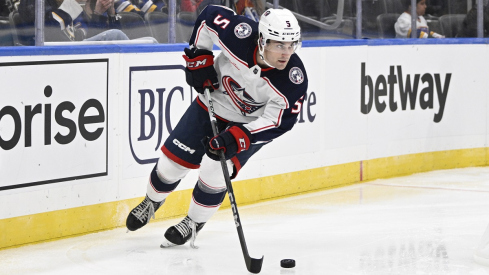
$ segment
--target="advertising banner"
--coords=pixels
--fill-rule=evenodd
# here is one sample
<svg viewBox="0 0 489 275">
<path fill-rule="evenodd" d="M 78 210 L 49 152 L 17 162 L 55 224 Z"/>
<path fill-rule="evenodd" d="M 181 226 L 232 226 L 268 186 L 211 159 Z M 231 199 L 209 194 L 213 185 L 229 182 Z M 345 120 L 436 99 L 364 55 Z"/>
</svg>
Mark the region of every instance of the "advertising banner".
<svg viewBox="0 0 489 275">
<path fill-rule="evenodd" d="M 107 175 L 108 163 L 108 141 L 107 130 L 109 123 L 107 116 L 109 107 L 108 96 L 108 59 L 90 59 L 88 60 L 68 60 L 0 63 L 0 78 L 2 82 L 0 93 L 0 190 L 10 189 Z"/>
<path fill-rule="evenodd" d="M 149 174 L 161 154 L 160 148 L 196 95 L 185 81 L 184 64 L 181 52 L 148 52 L 142 53 L 92 54 L 48 56 L 37 56 L 35 62 L 26 57 L 10 57 L 0 64 L 0 78 L 2 82 L 0 92 L 0 192 L 4 203 L 33 200 L 52 210 L 130 199 L 144 195 Z M 302 48 L 299 54 L 305 65 L 310 84 L 302 106 L 295 106 L 299 113 L 297 122 L 293 129 L 264 147 L 243 167 L 236 181 L 258 178 L 395 156 L 430 152 L 487 147 L 488 136 L 487 106 L 489 101 L 486 90 L 489 85 L 485 58 L 488 54 L 487 45 L 424 45 L 317 47 Z M 198 170 L 193 170 L 181 183 L 178 190 L 191 189 L 196 183 Z M 37 208 L 24 206 L 15 213 L 0 213 L 0 218 L 37 213 Z M 59 200 L 46 199 L 46 191 Z"/>
</svg>

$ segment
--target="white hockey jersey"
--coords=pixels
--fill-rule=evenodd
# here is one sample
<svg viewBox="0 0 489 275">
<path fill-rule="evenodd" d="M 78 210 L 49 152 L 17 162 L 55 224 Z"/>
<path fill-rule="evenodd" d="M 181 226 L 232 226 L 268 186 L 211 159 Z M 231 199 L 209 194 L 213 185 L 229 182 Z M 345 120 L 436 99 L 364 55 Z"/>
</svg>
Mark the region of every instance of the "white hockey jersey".
<svg viewBox="0 0 489 275">
<path fill-rule="evenodd" d="M 293 54 L 284 70 L 280 70 L 272 68 L 262 69 L 257 65 L 256 58 L 258 30 L 258 23 L 243 16 L 237 15 L 232 10 L 222 6 L 209 5 L 201 13 L 196 22 L 189 44 L 201 49 L 212 50 L 215 44 L 223 51 L 215 59 L 215 65 L 220 85 L 219 89 L 211 93 L 216 115 L 228 121 L 243 123 L 246 128 L 252 133 L 252 142 L 257 143 L 270 141 L 291 129 L 296 122 L 308 84 L 306 72 L 302 62 L 297 54 Z M 199 98 L 203 103 L 208 104 L 204 95 L 199 94 Z"/>
<path fill-rule="evenodd" d="M 412 16 L 409 13 L 405 12 L 400 15 L 400 16 L 394 26 L 396 33 L 396 38 L 407 38 L 411 37 L 411 20 Z M 426 19 L 422 16 L 418 16 L 418 20 L 416 22 L 417 33 L 416 38 L 428 38 L 430 33 Z"/>
</svg>

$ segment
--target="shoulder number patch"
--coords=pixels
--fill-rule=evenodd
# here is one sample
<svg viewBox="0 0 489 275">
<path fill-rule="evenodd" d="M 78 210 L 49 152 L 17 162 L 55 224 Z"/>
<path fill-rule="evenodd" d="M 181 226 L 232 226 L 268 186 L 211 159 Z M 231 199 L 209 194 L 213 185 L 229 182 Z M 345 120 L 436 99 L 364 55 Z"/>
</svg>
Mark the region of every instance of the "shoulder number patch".
<svg viewBox="0 0 489 275">
<path fill-rule="evenodd" d="M 289 79 L 295 84 L 301 84 L 304 80 L 304 75 L 301 69 L 297 67 L 293 67 L 289 72 Z"/>
<path fill-rule="evenodd" d="M 246 23 L 241 23 L 237 25 L 234 30 L 235 35 L 239 38 L 242 39 L 246 38 L 250 36 L 252 32 L 252 29 L 250 25 Z"/>
</svg>

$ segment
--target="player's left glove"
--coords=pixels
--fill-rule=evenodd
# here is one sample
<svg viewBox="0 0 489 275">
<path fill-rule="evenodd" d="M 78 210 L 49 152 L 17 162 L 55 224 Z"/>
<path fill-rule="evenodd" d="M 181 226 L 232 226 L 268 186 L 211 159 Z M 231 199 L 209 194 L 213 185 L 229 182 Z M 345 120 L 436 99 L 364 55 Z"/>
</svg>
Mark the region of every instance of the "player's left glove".
<svg viewBox="0 0 489 275">
<path fill-rule="evenodd" d="M 211 87 L 211 92 L 219 88 L 219 82 L 217 77 L 217 73 L 213 65 L 214 63 L 214 57 L 212 52 L 207 50 L 194 48 L 190 49 L 188 48 L 184 48 L 185 55 L 182 56 L 185 60 L 187 65 L 185 70 L 186 76 L 186 81 L 190 86 L 194 87 L 197 92 L 203 94 L 205 87 Z"/>
<path fill-rule="evenodd" d="M 205 153 L 212 159 L 218 161 L 220 160 L 216 150 L 224 150 L 225 159 L 227 160 L 230 159 L 242 151 L 246 150 L 250 147 L 252 138 L 250 131 L 241 125 L 235 124 L 226 129 L 225 131 L 214 137 L 209 139 L 209 137 L 204 138 L 203 142 L 205 147 Z"/>
</svg>

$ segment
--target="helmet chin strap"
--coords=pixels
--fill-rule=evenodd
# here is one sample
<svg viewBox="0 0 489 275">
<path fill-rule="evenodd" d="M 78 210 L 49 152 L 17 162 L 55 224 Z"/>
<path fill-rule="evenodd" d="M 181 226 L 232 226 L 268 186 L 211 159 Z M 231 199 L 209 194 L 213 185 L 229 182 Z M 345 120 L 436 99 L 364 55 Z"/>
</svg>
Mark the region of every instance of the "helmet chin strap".
<svg viewBox="0 0 489 275">
<path fill-rule="evenodd" d="M 264 55 L 265 50 L 264 49 L 264 45 L 263 47 L 260 40 L 259 43 L 258 47 L 259 55 L 262 61 L 268 66 L 272 68 L 276 68 L 275 67 L 268 63 L 265 58 Z"/>
</svg>

